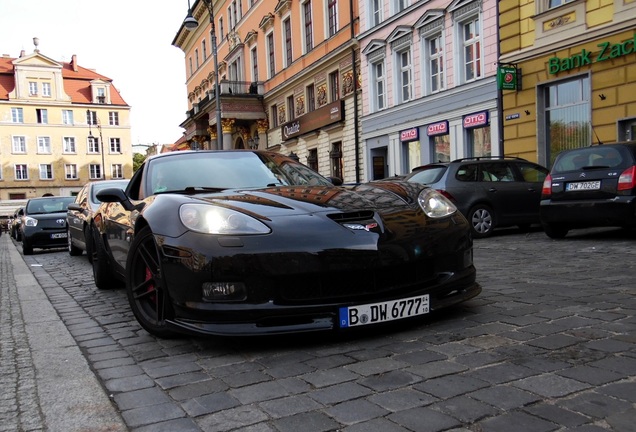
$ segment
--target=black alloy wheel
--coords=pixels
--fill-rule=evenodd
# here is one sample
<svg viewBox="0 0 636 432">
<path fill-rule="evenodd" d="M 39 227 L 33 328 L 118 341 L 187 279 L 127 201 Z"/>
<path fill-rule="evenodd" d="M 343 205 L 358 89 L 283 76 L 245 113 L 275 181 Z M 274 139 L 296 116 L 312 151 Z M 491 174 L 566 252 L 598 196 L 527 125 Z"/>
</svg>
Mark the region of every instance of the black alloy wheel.
<svg viewBox="0 0 636 432">
<path fill-rule="evenodd" d="M 70 228 L 67 228 L 67 239 L 68 251 L 71 256 L 78 256 L 82 254 L 84 250 L 73 245 L 70 230 Z"/>
<path fill-rule="evenodd" d="M 473 238 L 484 238 L 491 235 L 495 226 L 495 218 L 492 209 L 488 206 L 484 204 L 478 204 L 469 209 L 468 219 L 472 230 Z"/>
<path fill-rule="evenodd" d="M 92 265 L 94 280 L 98 289 L 107 289 L 111 288 L 115 285 L 115 281 L 112 275 L 110 267 L 110 262 L 103 242 L 97 229 L 92 229 L 93 236 L 92 249 Z"/>
<path fill-rule="evenodd" d="M 176 337 L 176 333 L 168 328 L 166 320 L 173 318 L 174 314 L 164 281 L 160 252 L 150 228 L 146 226 L 140 230 L 133 240 L 128 255 L 126 267 L 126 287 L 130 306 L 136 318 L 142 327 L 151 334 L 163 338 Z"/>
</svg>

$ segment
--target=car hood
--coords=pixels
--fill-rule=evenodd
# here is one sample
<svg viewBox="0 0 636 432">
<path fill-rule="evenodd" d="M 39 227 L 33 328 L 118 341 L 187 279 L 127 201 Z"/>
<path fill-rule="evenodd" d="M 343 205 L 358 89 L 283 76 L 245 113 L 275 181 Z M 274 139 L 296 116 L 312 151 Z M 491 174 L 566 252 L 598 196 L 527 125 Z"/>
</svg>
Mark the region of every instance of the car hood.
<svg viewBox="0 0 636 432">
<path fill-rule="evenodd" d="M 215 204 L 242 210 L 268 217 L 283 216 L 288 216 L 292 214 L 307 214 L 329 212 L 347 212 L 365 210 L 377 211 L 401 209 L 415 205 L 419 192 L 425 187 L 422 185 L 403 182 L 378 182 L 344 187 L 306 186 L 276 187 L 257 189 L 231 190 L 209 195 L 199 195 L 192 198 Z"/>
</svg>

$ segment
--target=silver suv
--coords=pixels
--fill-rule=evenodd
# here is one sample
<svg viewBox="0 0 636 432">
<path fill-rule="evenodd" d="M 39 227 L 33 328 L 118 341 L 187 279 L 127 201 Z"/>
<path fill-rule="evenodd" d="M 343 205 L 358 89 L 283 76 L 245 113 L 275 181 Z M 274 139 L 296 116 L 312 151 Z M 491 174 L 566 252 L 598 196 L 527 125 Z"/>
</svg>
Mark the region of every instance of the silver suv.
<svg viewBox="0 0 636 432">
<path fill-rule="evenodd" d="M 571 229 L 580 228 L 613 226 L 629 228 L 636 227 L 636 143 L 626 143 L 604 144 L 564 151 L 558 154 L 550 173 L 543 184 L 540 212 L 542 226 L 549 237 L 557 239 L 565 237 Z"/>
<path fill-rule="evenodd" d="M 446 163 L 434 163 L 415 168 L 404 180 L 426 184 L 439 191 L 454 202 L 460 211 L 469 221 L 475 238 L 488 237 L 496 227 L 518 226 L 526 231 L 533 224 L 539 224 L 539 206 L 542 184 L 548 172 L 547 168 L 524 159 L 511 157 L 475 157 L 460 159 Z"/>
</svg>

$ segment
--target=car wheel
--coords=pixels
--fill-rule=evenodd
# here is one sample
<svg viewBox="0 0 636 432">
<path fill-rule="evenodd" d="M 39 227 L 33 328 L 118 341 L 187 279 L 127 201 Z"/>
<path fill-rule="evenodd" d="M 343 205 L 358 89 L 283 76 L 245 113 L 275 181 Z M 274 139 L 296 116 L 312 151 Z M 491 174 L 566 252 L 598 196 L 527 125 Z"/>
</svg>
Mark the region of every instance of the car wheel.
<svg viewBox="0 0 636 432">
<path fill-rule="evenodd" d="M 88 261 L 91 263 L 93 262 L 93 257 L 94 241 L 92 233 L 90 226 L 86 226 L 84 229 L 84 234 L 86 249 L 86 253 Z"/>
<path fill-rule="evenodd" d="M 482 204 L 477 204 L 469 210 L 468 218 L 474 238 L 483 238 L 491 235 L 495 225 L 494 215 L 490 207 Z"/>
<path fill-rule="evenodd" d="M 69 254 L 72 256 L 77 256 L 81 255 L 83 251 L 79 248 L 74 245 L 73 245 L 71 236 L 70 231 L 71 230 L 67 228 L 67 241 Z"/>
<path fill-rule="evenodd" d="M 30 242 L 26 239 L 23 239 L 22 241 L 22 245 L 23 255 L 32 255 L 33 253 L 33 247 L 32 247 Z"/>
<path fill-rule="evenodd" d="M 172 307 L 165 283 L 160 254 L 153 235 L 149 227 L 143 227 L 134 238 L 127 258 L 126 273 L 127 294 L 131 308 L 136 318 L 142 327 L 151 334 L 163 338 L 176 337 L 176 333 L 168 328 L 166 321 L 174 316 Z"/>
<path fill-rule="evenodd" d="M 92 267 L 95 284 L 100 289 L 110 289 L 114 284 L 114 280 L 111 273 L 110 264 L 105 248 L 99 234 L 98 230 L 92 229 L 93 237 Z"/>
<path fill-rule="evenodd" d="M 568 228 L 562 225 L 552 224 L 543 224 L 543 229 L 547 236 L 553 239 L 560 239 L 564 238 L 567 234 L 569 230 Z"/>
</svg>

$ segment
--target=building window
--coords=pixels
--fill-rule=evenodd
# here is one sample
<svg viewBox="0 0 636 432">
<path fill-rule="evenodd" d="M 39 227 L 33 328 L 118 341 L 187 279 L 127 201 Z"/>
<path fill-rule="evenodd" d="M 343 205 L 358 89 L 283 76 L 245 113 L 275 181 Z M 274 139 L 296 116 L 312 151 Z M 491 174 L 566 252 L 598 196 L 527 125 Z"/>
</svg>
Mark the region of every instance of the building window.
<svg viewBox="0 0 636 432">
<path fill-rule="evenodd" d="M 288 120 L 290 121 L 294 119 L 295 117 L 295 108 L 294 97 L 293 95 L 287 97 L 287 109 L 289 113 L 288 116 Z"/>
<path fill-rule="evenodd" d="M 252 69 L 252 81 L 257 83 L 258 79 L 258 55 L 256 47 L 255 47 L 251 49 Z"/>
<path fill-rule="evenodd" d="M 463 75 L 464 83 L 482 77 L 481 45 L 480 22 L 479 16 L 461 24 L 462 46 L 461 60 L 463 64 Z"/>
<path fill-rule="evenodd" d="M 95 154 L 99 153 L 99 146 L 98 139 L 95 137 L 89 136 L 88 139 L 88 153 L 91 154 Z"/>
<path fill-rule="evenodd" d="M 332 102 L 339 100 L 339 71 L 336 71 L 329 74 L 329 87 L 330 91 L 331 101 Z"/>
<path fill-rule="evenodd" d="M 50 97 L 51 95 L 51 84 L 47 82 L 43 82 L 45 83 L 42 83 L 42 95 L 46 97 Z"/>
<path fill-rule="evenodd" d="M 311 84 L 307 86 L 307 106 L 308 112 L 311 112 L 315 110 L 315 84 Z"/>
<path fill-rule="evenodd" d="M 337 3 L 337 0 L 327 0 L 328 14 L 328 21 L 329 37 L 333 36 L 337 33 L 338 29 Z"/>
<path fill-rule="evenodd" d="M 192 57 L 190 57 L 189 60 L 189 66 L 190 76 L 194 75 L 193 74 L 194 69 L 193 66 Z"/>
<path fill-rule="evenodd" d="M 394 12 L 394 13 L 398 13 L 406 9 L 409 5 L 409 0 L 393 0 Z"/>
<path fill-rule="evenodd" d="M 89 177 L 91 180 L 100 179 L 102 178 L 102 170 L 101 165 L 97 164 L 90 164 L 89 167 Z"/>
<path fill-rule="evenodd" d="M 444 70 L 444 47 L 441 33 L 426 39 L 426 44 L 427 70 L 424 72 L 428 74 L 428 80 L 429 86 L 428 90 L 430 93 L 434 93 L 444 89 L 445 85 Z"/>
<path fill-rule="evenodd" d="M 371 65 L 372 69 L 372 98 L 373 96 L 372 102 L 374 105 L 373 107 L 374 111 L 381 110 L 386 107 L 385 74 L 385 68 L 384 61 L 380 61 Z"/>
<path fill-rule="evenodd" d="M 49 180 L 53 179 L 52 165 L 48 164 L 40 164 L 39 167 L 39 178 L 42 180 Z"/>
<path fill-rule="evenodd" d="M 62 114 L 63 124 L 69 125 L 73 125 L 74 124 L 74 120 L 73 111 L 71 110 L 62 110 Z"/>
<path fill-rule="evenodd" d="M 65 167 L 65 178 L 68 180 L 73 180 L 78 179 L 77 165 L 73 164 L 66 164 Z"/>
<path fill-rule="evenodd" d="M 567 3 L 574 1 L 575 0 L 540 0 L 540 4 L 541 10 L 542 11 L 559 7 Z"/>
<path fill-rule="evenodd" d="M 311 1 L 306 1 L 303 5 L 304 36 L 304 40 L 305 54 L 313 49 L 313 27 L 312 18 Z"/>
<path fill-rule="evenodd" d="M 87 124 L 90 125 L 96 125 L 98 124 L 97 119 L 97 112 L 95 111 L 87 111 Z"/>
<path fill-rule="evenodd" d="M 110 138 L 110 146 L 109 150 L 110 154 L 121 154 L 121 145 L 120 138 Z"/>
<path fill-rule="evenodd" d="M 28 180 L 28 168 L 26 164 L 16 164 L 15 167 L 15 179 L 18 180 Z"/>
<path fill-rule="evenodd" d="M 119 119 L 118 112 L 114 111 L 110 111 L 112 112 L 109 112 L 109 125 L 119 126 Z"/>
<path fill-rule="evenodd" d="M 97 102 L 100 104 L 104 104 L 106 103 L 106 99 L 105 90 L 104 88 L 98 88 L 97 91 Z"/>
<path fill-rule="evenodd" d="M 207 58 L 207 52 L 206 39 L 202 40 L 202 50 L 203 60 L 204 62 Z"/>
<path fill-rule="evenodd" d="M 275 73 L 275 64 L 274 41 L 274 37 L 272 32 L 267 35 L 267 50 L 268 58 L 269 78 L 274 77 Z"/>
<path fill-rule="evenodd" d="M 307 161 L 307 165 L 313 170 L 317 172 L 318 172 L 318 153 L 317 149 L 310 149 L 308 153 Z"/>
<path fill-rule="evenodd" d="M 276 104 L 275 104 L 271 106 L 271 109 L 270 114 L 272 127 L 276 127 L 279 126 L 278 119 L 278 108 Z"/>
<path fill-rule="evenodd" d="M 38 153 L 41 154 L 50 154 L 51 150 L 50 137 L 38 137 L 37 139 L 38 149 Z"/>
<path fill-rule="evenodd" d="M 37 123 L 42 124 L 48 124 L 48 110 L 46 109 L 36 109 L 36 113 Z"/>
<path fill-rule="evenodd" d="M 222 41 L 225 38 L 224 33 L 224 24 L 223 19 L 221 16 L 219 19 L 219 37 Z"/>
<path fill-rule="evenodd" d="M 199 56 L 199 52 L 198 49 L 195 49 L 194 55 L 195 57 L 195 64 L 197 70 L 200 66 Z"/>
<path fill-rule="evenodd" d="M 410 48 L 406 50 L 398 53 L 397 55 L 399 63 L 398 83 L 400 102 L 403 103 L 411 100 L 413 96 L 412 87 L 412 70 L 411 53 Z"/>
<path fill-rule="evenodd" d="M 332 149 L 330 153 L 331 167 L 331 176 L 336 177 L 334 178 L 344 179 L 343 174 L 342 142 L 337 142 L 332 144 Z"/>
<path fill-rule="evenodd" d="M 119 179 L 123 178 L 123 166 L 120 164 L 113 164 L 111 167 L 111 178 L 115 179 Z"/>
<path fill-rule="evenodd" d="M 12 139 L 12 153 L 19 154 L 21 154 L 26 153 L 26 138 L 23 136 L 13 136 Z"/>
<path fill-rule="evenodd" d="M 590 94 L 590 77 L 585 77 L 560 82 L 546 86 L 541 89 L 542 96 L 539 104 L 543 106 L 545 123 L 541 128 L 545 137 L 548 166 L 552 165 L 557 154 L 564 150 L 589 146 L 592 142 Z"/>
<path fill-rule="evenodd" d="M 64 137 L 63 140 L 63 152 L 66 153 L 76 153 L 76 145 L 75 138 L 73 137 Z"/>
<path fill-rule="evenodd" d="M 283 28 L 285 43 L 285 67 L 289 67 L 292 63 L 293 59 L 292 54 L 292 42 L 291 23 L 288 17 L 283 23 Z"/>
<path fill-rule="evenodd" d="M 34 96 L 38 94 L 38 83 L 36 82 L 29 82 L 29 95 Z"/>
<path fill-rule="evenodd" d="M 369 26 L 367 27 L 371 28 L 380 24 L 382 20 L 382 12 L 383 2 L 380 0 L 367 0 L 368 2 L 369 18 L 368 16 Z"/>
<path fill-rule="evenodd" d="M 21 108 L 11 108 L 12 118 L 12 122 L 15 123 L 22 123 L 24 122 L 23 115 L 23 109 Z"/>
</svg>

